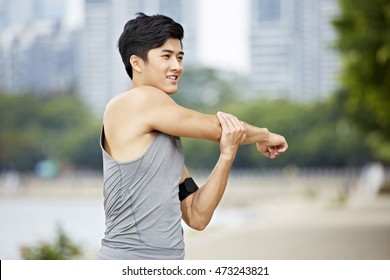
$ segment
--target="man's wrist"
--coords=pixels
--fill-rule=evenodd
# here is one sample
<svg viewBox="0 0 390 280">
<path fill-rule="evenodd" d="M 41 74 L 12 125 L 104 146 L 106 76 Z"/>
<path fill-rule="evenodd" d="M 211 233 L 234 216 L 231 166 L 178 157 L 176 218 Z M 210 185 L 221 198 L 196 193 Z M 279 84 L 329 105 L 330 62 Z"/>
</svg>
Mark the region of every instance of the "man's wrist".
<svg viewBox="0 0 390 280">
<path fill-rule="evenodd" d="M 257 143 L 262 144 L 268 142 L 270 138 L 270 133 L 267 128 L 262 128 L 253 126 L 243 122 L 246 132 L 246 137 L 241 145 L 242 144 L 246 144 Z"/>
<path fill-rule="evenodd" d="M 219 160 L 229 164 L 232 164 L 235 158 L 235 154 L 225 153 L 221 153 L 219 157 Z"/>
<path fill-rule="evenodd" d="M 260 145 L 269 142 L 271 134 L 271 132 L 266 128 L 259 128 L 261 129 L 259 139 L 260 140 L 256 142 L 260 144 Z"/>
</svg>

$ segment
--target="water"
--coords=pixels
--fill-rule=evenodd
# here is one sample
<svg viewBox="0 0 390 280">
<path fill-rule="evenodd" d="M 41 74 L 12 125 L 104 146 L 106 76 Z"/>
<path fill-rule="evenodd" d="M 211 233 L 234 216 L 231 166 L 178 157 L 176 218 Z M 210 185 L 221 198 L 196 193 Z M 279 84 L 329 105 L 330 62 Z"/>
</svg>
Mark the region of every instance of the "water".
<svg viewBox="0 0 390 280">
<path fill-rule="evenodd" d="M 0 198 L 0 259 L 20 259 L 20 249 L 22 245 L 35 246 L 41 242 L 53 242 L 56 238 L 58 226 L 61 226 L 69 238 L 74 242 L 79 245 L 84 253 L 84 258 L 90 259 L 94 259 L 104 233 L 104 217 L 103 202 L 101 198 L 43 197 L 30 197 L 16 196 L 8 198 Z M 235 228 L 254 216 L 250 209 L 240 209 L 218 208 L 209 227 L 227 226 Z M 185 232 L 190 230 L 183 222 L 183 227 Z"/>
<path fill-rule="evenodd" d="M 0 259 L 20 259 L 20 247 L 24 245 L 36 245 L 40 242 L 54 241 L 57 234 L 57 227 L 60 225 L 72 241 L 79 245 L 88 258 L 92 256 L 100 246 L 100 242 L 104 232 L 104 216 L 102 200 L 97 198 L 66 198 L 50 197 L 40 198 L 22 197 L 4 198 L 0 198 Z"/>
</svg>

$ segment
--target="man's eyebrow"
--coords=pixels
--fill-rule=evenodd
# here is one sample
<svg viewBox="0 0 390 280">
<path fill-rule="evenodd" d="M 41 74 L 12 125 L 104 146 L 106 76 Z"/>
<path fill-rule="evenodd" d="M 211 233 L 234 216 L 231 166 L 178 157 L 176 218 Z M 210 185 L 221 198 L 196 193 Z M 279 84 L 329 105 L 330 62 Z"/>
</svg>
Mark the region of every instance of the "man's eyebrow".
<svg viewBox="0 0 390 280">
<path fill-rule="evenodd" d="M 172 54 L 175 52 L 169 49 L 163 49 L 162 52 L 167 52 L 171 54 Z M 182 51 L 179 52 L 180 55 L 184 55 L 184 52 Z"/>
</svg>

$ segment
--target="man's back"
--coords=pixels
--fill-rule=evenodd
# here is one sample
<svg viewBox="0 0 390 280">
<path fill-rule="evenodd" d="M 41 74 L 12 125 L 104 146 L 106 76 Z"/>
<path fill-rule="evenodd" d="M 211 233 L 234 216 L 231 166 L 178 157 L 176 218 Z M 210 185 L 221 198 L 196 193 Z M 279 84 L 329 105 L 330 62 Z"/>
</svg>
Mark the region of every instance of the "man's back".
<svg viewBox="0 0 390 280">
<path fill-rule="evenodd" d="M 103 157 L 104 185 L 104 205 L 106 220 L 106 229 L 105 236 L 102 241 L 102 247 L 98 255 L 98 259 L 180 259 L 184 258 L 184 252 L 183 231 L 181 225 L 181 216 L 180 203 L 178 195 L 178 186 L 182 176 L 184 165 L 184 157 L 180 139 L 161 133 L 156 133 L 153 141 L 142 156 L 132 161 L 119 163 L 102 149 Z M 104 129 L 102 129 L 102 139 L 104 136 Z"/>
<path fill-rule="evenodd" d="M 142 97 L 143 91 L 138 89 L 123 93 L 112 99 L 106 108 L 103 120 L 103 124 L 105 129 L 105 135 L 103 144 L 105 149 L 113 158 L 119 162 L 124 162 L 136 159 L 142 155 L 153 140 L 155 136 L 154 131 L 148 131 L 143 122 L 143 117 L 142 112 L 144 111 Z"/>
</svg>

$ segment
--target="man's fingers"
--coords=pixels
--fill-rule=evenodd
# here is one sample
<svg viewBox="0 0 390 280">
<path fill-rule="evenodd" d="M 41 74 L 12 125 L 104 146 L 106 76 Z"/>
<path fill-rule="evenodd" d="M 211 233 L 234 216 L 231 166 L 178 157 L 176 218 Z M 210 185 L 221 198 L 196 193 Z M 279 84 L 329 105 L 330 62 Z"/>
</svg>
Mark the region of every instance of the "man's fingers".
<svg viewBox="0 0 390 280">
<path fill-rule="evenodd" d="M 220 122 L 223 129 L 226 129 L 228 126 L 227 122 L 225 118 L 225 114 L 221 112 L 218 112 L 217 115 L 217 117 L 219 121 Z"/>
<path fill-rule="evenodd" d="M 230 125 L 236 130 L 239 131 L 244 131 L 245 129 L 244 125 L 242 123 L 236 116 L 229 114 L 225 114 L 229 124 Z"/>
<path fill-rule="evenodd" d="M 285 145 L 282 145 L 278 146 L 268 146 L 266 150 L 268 153 L 268 157 L 272 159 L 275 158 L 287 150 L 287 146 Z"/>
<path fill-rule="evenodd" d="M 221 112 L 219 112 L 218 111 L 217 116 L 221 124 L 224 124 L 225 127 L 222 128 L 234 128 L 236 129 L 241 127 L 238 120 L 235 116 Z"/>
<path fill-rule="evenodd" d="M 223 115 L 226 121 L 228 126 L 232 128 L 235 128 L 236 127 L 234 118 L 233 116 L 229 114 L 223 113 Z"/>
</svg>

